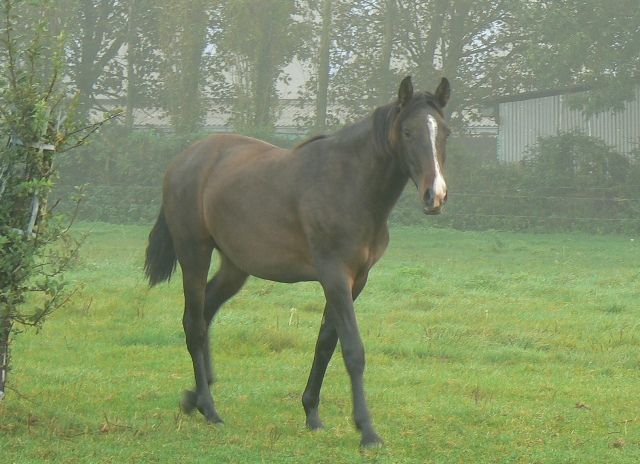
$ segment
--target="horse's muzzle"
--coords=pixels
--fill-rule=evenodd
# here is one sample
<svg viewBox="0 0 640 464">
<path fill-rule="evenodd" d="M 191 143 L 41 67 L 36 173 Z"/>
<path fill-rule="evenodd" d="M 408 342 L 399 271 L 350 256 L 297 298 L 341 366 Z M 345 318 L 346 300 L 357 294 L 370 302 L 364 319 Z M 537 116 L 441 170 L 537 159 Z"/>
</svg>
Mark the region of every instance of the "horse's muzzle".
<svg viewBox="0 0 640 464">
<path fill-rule="evenodd" d="M 440 214 L 442 209 L 448 198 L 448 194 L 445 189 L 444 195 L 436 195 L 433 189 L 429 188 L 425 193 L 423 197 L 424 208 L 423 212 L 428 215 L 433 215 Z"/>
<path fill-rule="evenodd" d="M 440 214 L 442 210 L 442 206 L 438 206 L 440 207 L 433 208 L 425 207 L 423 210 L 424 214 L 429 215 L 436 215 Z"/>
</svg>

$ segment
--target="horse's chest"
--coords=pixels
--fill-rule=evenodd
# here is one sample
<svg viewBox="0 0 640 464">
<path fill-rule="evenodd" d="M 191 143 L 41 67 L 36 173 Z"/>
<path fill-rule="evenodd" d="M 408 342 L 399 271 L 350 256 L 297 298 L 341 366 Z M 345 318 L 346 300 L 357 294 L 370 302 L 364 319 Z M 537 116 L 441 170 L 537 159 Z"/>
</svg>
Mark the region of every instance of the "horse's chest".
<svg viewBox="0 0 640 464">
<path fill-rule="evenodd" d="M 389 236 L 386 227 L 385 227 L 373 235 L 370 240 L 366 242 L 362 249 L 362 261 L 367 268 L 371 268 L 383 255 L 387 247 L 389 240 Z"/>
</svg>

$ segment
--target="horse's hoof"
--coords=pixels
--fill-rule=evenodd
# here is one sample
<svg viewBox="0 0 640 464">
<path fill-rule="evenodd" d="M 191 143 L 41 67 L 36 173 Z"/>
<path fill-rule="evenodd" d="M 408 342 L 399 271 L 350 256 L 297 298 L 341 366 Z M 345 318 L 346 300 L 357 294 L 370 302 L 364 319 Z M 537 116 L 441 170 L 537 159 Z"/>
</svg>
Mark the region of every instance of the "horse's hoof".
<svg viewBox="0 0 640 464">
<path fill-rule="evenodd" d="M 195 410 L 197 406 L 197 396 L 196 392 L 188 390 L 184 390 L 182 400 L 180 406 L 183 412 L 187 414 L 191 414 Z"/>
<path fill-rule="evenodd" d="M 307 427 L 310 431 L 316 431 L 324 429 L 324 425 L 320 419 L 319 418 L 316 418 L 312 419 L 307 419 L 306 423 Z"/>
<path fill-rule="evenodd" d="M 218 415 L 214 413 L 211 417 L 205 416 L 207 423 L 210 424 L 217 426 L 223 426 L 224 422 Z"/>
<path fill-rule="evenodd" d="M 379 449 L 383 447 L 384 441 L 374 432 L 372 432 L 367 434 L 363 434 L 361 439 L 360 446 L 362 449 L 371 450 Z"/>
<path fill-rule="evenodd" d="M 324 425 L 321 420 L 316 407 L 307 413 L 306 420 L 306 425 L 309 430 L 314 431 L 319 430 L 324 428 Z"/>
<path fill-rule="evenodd" d="M 187 414 L 191 414 L 196 409 L 203 415 L 208 423 L 215 424 L 222 424 L 223 421 L 212 406 L 204 406 L 199 404 L 197 392 L 186 390 L 183 394 L 183 398 L 180 404 L 182 411 Z"/>
</svg>

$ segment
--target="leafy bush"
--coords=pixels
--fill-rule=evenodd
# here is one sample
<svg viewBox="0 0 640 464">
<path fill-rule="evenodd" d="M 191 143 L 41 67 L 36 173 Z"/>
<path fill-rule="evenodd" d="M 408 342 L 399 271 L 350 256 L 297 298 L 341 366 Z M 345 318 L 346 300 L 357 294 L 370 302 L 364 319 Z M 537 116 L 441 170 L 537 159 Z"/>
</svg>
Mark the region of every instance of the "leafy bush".
<svg viewBox="0 0 640 464">
<path fill-rule="evenodd" d="M 85 220 L 96 220 L 117 223 L 150 222 L 158 213 L 161 197 L 161 186 L 164 172 L 173 158 L 196 139 L 201 138 L 202 134 L 192 134 L 184 136 L 171 135 L 158 131 L 134 131 L 128 134 L 122 127 L 116 126 L 106 130 L 88 144 L 73 152 L 59 157 L 60 181 L 53 193 L 54 198 L 66 199 L 80 185 L 83 198 L 79 212 L 79 217 Z"/>
<path fill-rule="evenodd" d="M 603 188 L 614 188 L 627 182 L 627 175 L 631 160 L 616 152 L 599 138 L 587 136 L 577 131 L 572 131 L 553 137 L 540 138 L 538 144 L 529 150 L 525 163 L 529 167 L 530 179 L 546 189 L 555 190 L 559 189 L 588 190 L 596 187 Z"/>
<path fill-rule="evenodd" d="M 540 139 L 521 164 L 502 164 L 488 156 L 471 151 L 476 143 L 453 138 L 448 149 L 446 176 L 451 198 L 443 215 L 425 219 L 412 182 L 392 214 L 392 222 L 400 224 L 430 224 L 467 230 L 495 229 L 499 230 L 560 231 L 574 230 L 633 233 L 640 229 L 640 148 L 635 156 L 624 157 L 598 139 L 575 132 Z M 95 139 L 93 143 L 63 160 L 61 164 L 63 186 L 58 186 L 58 193 L 63 198 L 71 189 L 70 185 L 87 184 L 81 215 L 84 219 L 123 223 L 152 221 L 157 214 L 160 205 L 162 176 L 169 162 L 188 145 L 207 134 L 181 136 L 155 131 L 125 133 L 117 127 Z M 280 146 L 293 146 L 297 141 L 261 133 L 250 134 Z"/>
<path fill-rule="evenodd" d="M 0 82 L 0 131 L 6 138 L 0 148 L 0 400 L 4 396 L 6 380 L 10 365 L 10 349 L 13 338 L 25 326 L 40 327 L 51 312 L 66 303 L 70 293 L 63 275 L 72 263 L 79 245 L 68 232 L 69 226 L 59 215 L 53 215 L 49 194 L 56 179 L 55 159 L 62 148 L 70 149 L 80 144 L 83 130 L 75 117 L 74 102 L 67 98 L 68 90 L 60 78 L 63 61 L 64 42 L 48 33 L 46 18 L 52 7 L 51 2 L 21 2 L 5 0 L 0 11 L 0 67 L 2 71 Z M 35 10 L 41 15 L 34 19 L 31 15 Z"/>
</svg>

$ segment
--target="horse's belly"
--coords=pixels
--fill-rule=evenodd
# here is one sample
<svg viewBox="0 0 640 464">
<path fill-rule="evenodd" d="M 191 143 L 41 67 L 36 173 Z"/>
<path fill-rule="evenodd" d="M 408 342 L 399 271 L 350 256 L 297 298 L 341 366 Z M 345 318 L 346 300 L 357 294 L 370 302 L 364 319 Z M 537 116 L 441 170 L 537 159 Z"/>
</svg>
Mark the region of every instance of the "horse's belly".
<svg viewBox="0 0 640 464">
<path fill-rule="evenodd" d="M 313 266 L 303 266 L 296 262 L 286 263 L 288 262 L 278 262 L 269 267 L 269 263 L 262 263 L 247 272 L 252 275 L 263 279 L 285 283 L 291 283 L 317 280 L 317 275 Z"/>
<path fill-rule="evenodd" d="M 223 253 L 238 267 L 253 276 L 280 282 L 291 282 L 316 280 L 316 274 L 306 237 L 294 221 L 291 214 L 281 214 L 277 211 L 263 210 L 254 214 L 246 214 L 239 208 L 233 212 L 229 211 L 223 215 L 215 215 L 210 225 L 210 232 L 219 250 Z"/>
<path fill-rule="evenodd" d="M 233 242 L 224 241 L 220 243 L 216 240 L 219 249 L 237 266 L 249 274 L 257 277 L 269 280 L 288 283 L 313 280 L 317 279 L 316 272 L 310 258 L 290 247 L 280 247 L 277 240 L 272 241 L 264 238 L 253 239 L 248 246 L 235 247 Z"/>
</svg>

